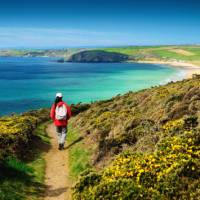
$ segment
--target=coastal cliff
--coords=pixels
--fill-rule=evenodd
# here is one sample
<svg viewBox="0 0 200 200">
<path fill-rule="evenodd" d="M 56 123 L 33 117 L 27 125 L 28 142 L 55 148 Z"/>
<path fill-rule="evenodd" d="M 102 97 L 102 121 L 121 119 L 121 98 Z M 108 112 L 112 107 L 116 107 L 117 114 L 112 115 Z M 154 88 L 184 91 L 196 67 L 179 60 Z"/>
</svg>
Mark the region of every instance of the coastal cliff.
<svg viewBox="0 0 200 200">
<path fill-rule="evenodd" d="M 96 63 L 113 62 L 123 62 L 128 60 L 129 56 L 127 55 L 115 52 L 108 52 L 100 50 L 85 50 L 87 51 L 82 51 L 74 54 L 69 57 L 68 62 L 72 62 L 89 63 Z"/>
</svg>

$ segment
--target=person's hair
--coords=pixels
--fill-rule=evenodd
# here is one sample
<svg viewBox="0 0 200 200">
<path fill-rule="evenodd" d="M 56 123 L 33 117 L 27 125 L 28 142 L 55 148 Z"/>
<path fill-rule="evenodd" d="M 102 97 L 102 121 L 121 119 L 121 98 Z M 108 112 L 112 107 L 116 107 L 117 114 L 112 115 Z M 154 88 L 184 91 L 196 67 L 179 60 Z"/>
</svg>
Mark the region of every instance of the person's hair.
<svg viewBox="0 0 200 200">
<path fill-rule="evenodd" d="M 54 104 L 55 102 L 55 106 L 56 105 L 60 102 L 62 101 L 62 97 L 56 97 L 55 100 Z"/>
</svg>

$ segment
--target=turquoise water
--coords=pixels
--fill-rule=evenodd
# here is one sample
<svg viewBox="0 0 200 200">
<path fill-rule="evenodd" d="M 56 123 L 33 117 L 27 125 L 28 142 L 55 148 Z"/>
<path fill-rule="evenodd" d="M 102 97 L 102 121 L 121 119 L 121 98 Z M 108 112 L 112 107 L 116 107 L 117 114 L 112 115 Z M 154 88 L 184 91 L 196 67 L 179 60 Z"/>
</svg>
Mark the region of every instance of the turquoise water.
<svg viewBox="0 0 200 200">
<path fill-rule="evenodd" d="M 106 99 L 116 95 L 125 93 L 131 90 L 135 91 L 163 83 L 175 76 L 180 72 L 176 69 L 170 68 L 166 66 L 162 66 L 149 64 L 123 63 L 77 63 L 58 63 L 53 61 L 56 59 L 44 58 L 27 58 L 5 57 L 0 57 L 0 115 L 9 114 L 15 112 L 22 112 L 26 110 L 34 109 L 44 107 L 49 107 L 53 101 L 56 92 L 61 92 L 64 94 L 64 98 L 68 103 L 89 102 L 102 99 Z"/>
</svg>

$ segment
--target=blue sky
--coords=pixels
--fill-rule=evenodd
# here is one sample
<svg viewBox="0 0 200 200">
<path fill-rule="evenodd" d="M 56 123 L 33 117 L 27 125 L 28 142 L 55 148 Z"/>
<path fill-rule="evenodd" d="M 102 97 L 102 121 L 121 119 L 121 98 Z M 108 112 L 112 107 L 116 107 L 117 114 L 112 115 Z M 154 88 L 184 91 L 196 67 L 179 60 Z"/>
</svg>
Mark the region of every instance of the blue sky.
<svg viewBox="0 0 200 200">
<path fill-rule="evenodd" d="M 77 0 L 70 1 L 66 0 L 13 0 L 4 1 L 0 0 L 0 48 L 6 48 L 10 47 L 25 48 L 29 47 L 40 48 L 49 48 L 89 46 L 108 46 L 131 45 L 149 45 L 172 44 L 189 44 L 200 43 L 200 1 L 196 0 L 170 0 L 166 1 L 150 0 Z"/>
</svg>

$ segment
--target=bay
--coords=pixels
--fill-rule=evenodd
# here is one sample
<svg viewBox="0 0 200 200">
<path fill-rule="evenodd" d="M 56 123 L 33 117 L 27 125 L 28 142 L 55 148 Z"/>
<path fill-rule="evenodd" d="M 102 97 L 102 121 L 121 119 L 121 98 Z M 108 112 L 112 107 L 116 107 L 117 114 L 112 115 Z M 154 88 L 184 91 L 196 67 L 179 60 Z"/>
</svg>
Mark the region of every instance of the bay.
<svg viewBox="0 0 200 200">
<path fill-rule="evenodd" d="M 170 80 L 181 79 L 181 74 L 180 70 L 164 65 L 160 65 L 136 63 L 61 63 L 55 62 L 56 58 L 47 58 L 17 57 L 0 57 L 0 115 L 10 114 L 15 112 L 19 113 L 25 111 L 45 107 L 50 107 L 54 100 L 55 94 L 57 92 L 62 92 L 64 96 L 64 100 L 69 103 L 88 102 L 110 98 L 119 94 L 123 94 L 129 91 L 136 91 L 156 85 L 165 83 Z"/>
</svg>

